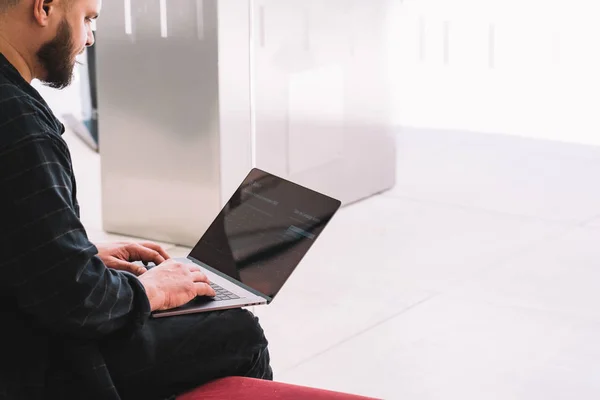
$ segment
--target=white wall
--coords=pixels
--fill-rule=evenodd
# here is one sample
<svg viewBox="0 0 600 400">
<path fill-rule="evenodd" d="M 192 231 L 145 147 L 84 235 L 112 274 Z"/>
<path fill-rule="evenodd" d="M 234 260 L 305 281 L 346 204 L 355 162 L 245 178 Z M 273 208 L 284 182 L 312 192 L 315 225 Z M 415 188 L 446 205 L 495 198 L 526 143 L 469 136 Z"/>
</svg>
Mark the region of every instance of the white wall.
<svg viewBox="0 0 600 400">
<path fill-rule="evenodd" d="M 397 0 L 390 15 L 389 47 L 390 51 L 390 79 L 394 89 L 394 117 L 397 125 L 514 134 L 530 137 L 600 145 L 600 118 L 596 117 L 600 102 L 597 98 L 600 87 L 600 26 L 597 22 L 596 2 L 588 0 L 477 0 Z"/>
</svg>

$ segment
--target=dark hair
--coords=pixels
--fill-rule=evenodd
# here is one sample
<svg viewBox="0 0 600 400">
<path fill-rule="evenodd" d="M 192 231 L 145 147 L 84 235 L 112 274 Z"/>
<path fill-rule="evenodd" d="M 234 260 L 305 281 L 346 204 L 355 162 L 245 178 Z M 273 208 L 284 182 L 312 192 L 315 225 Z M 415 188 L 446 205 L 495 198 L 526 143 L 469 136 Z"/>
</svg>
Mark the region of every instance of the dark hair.
<svg viewBox="0 0 600 400">
<path fill-rule="evenodd" d="M 19 0 L 0 0 L 0 12 L 2 12 L 6 11 L 10 8 L 16 5 L 21 1 Z"/>
<path fill-rule="evenodd" d="M 10 8 L 19 4 L 21 0 L 0 0 L 0 13 L 2 13 L 10 9 Z M 69 10 L 72 2 L 71 0 L 65 0 L 60 4 L 64 7 L 68 10 Z M 48 0 L 49 3 L 52 0 Z"/>
</svg>

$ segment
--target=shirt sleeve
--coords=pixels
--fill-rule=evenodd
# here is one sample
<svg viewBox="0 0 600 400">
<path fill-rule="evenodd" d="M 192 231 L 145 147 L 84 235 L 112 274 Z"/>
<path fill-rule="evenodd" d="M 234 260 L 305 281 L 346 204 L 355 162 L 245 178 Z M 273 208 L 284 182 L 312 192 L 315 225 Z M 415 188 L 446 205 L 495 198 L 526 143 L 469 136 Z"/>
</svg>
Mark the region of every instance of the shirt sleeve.
<svg viewBox="0 0 600 400">
<path fill-rule="evenodd" d="M 143 324 L 150 314 L 150 306 L 143 286 L 134 274 L 108 269 L 97 256 L 98 250 L 88 239 L 84 228 L 77 215 L 72 194 L 73 189 L 70 156 L 66 147 L 59 139 L 48 135 L 39 135 L 28 137 L 0 151 L 0 185 L 3 189 L 0 212 L 2 224 L 0 247 L 0 271 L 3 278 L 0 287 L 4 287 L 16 300 L 21 311 L 32 317 L 34 321 L 56 333 L 89 338 L 99 338 L 123 329 Z"/>
</svg>

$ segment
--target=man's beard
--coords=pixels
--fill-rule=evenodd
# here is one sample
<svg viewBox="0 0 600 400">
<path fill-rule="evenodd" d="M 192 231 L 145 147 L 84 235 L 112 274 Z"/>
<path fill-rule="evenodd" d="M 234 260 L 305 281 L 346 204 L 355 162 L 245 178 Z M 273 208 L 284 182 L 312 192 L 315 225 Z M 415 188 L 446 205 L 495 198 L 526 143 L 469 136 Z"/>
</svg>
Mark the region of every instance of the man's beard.
<svg viewBox="0 0 600 400">
<path fill-rule="evenodd" d="M 73 77 L 73 72 L 75 64 L 75 59 L 73 55 L 73 49 L 72 30 L 67 20 L 65 18 L 60 24 L 57 31 L 56 37 L 42 46 L 37 53 L 38 60 L 45 71 L 46 75 L 42 80 L 47 86 L 58 89 L 63 89 L 71 84 Z"/>
</svg>

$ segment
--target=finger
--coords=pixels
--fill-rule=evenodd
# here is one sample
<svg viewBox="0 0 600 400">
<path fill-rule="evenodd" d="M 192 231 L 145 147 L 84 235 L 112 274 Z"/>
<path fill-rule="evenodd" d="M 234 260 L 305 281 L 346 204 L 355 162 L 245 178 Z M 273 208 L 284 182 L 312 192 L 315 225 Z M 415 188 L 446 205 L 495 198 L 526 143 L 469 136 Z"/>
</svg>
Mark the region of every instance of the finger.
<svg viewBox="0 0 600 400">
<path fill-rule="evenodd" d="M 158 265 L 164 262 L 165 260 L 158 252 L 152 249 L 143 246 L 140 244 L 136 243 L 127 246 L 127 250 L 129 254 L 129 261 L 135 261 L 152 262 L 157 265 Z"/>
<path fill-rule="evenodd" d="M 108 267 L 113 269 L 130 272 L 137 276 L 144 274 L 147 270 L 146 268 L 140 265 L 129 262 L 122 260 L 116 259 L 110 263 L 109 263 Z"/>
<path fill-rule="evenodd" d="M 149 248 L 157 252 L 166 260 L 170 259 L 171 258 L 169 255 L 163 247 L 155 243 L 151 242 L 142 242 L 141 245 L 145 247 Z"/>
<path fill-rule="evenodd" d="M 208 284 L 201 282 L 196 282 L 198 283 L 194 283 L 196 290 L 197 296 L 207 296 L 212 297 L 216 296 L 216 294 L 214 290 Z"/>
<path fill-rule="evenodd" d="M 186 264 L 186 265 L 191 273 L 196 272 L 202 272 L 202 269 L 198 266 L 194 264 Z"/>
<path fill-rule="evenodd" d="M 204 273 L 195 271 L 196 272 L 192 272 L 192 276 L 193 282 L 199 282 L 210 283 L 209 279 L 208 278 Z"/>
</svg>

